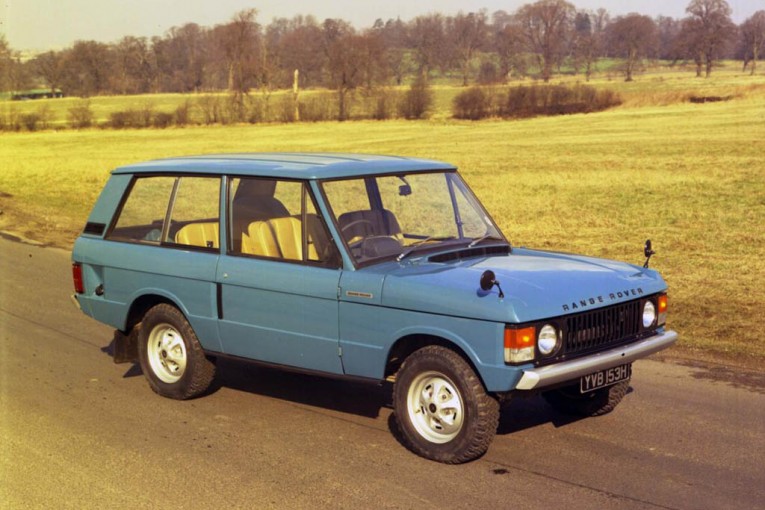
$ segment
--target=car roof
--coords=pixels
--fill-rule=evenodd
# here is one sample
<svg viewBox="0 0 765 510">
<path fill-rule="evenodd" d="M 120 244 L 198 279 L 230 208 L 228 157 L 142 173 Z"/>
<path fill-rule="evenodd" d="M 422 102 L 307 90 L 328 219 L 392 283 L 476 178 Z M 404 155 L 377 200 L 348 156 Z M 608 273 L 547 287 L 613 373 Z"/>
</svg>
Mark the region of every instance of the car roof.
<svg viewBox="0 0 765 510">
<path fill-rule="evenodd" d="M 118 174 L 167 173 L 226 175 L 227 174 L 295 179 L 330 179 L 390 173 L 436 170 L 455 170 L 453 165 L 437 161 L 404 157 L 364 154 L 309 153 L 243 153 L 234 154 L 200 155 L 157 160 L 119 167 L 111 173 Z"/>
</svg>

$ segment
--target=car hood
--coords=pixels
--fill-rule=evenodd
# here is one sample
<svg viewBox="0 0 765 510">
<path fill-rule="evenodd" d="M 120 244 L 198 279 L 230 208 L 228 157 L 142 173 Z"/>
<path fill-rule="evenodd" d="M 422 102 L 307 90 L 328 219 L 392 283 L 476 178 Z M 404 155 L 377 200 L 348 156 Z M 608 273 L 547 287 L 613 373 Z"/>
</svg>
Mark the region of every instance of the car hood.
<svg viewBox="0 0 765 510">
<path fill-rule="evenodd" d="M 395 263 L 384 264 L 385 268 L 380 267 L 386 274 L 382 283 L 381 304 L 389 307 L 502 322 L 519 323 L 585 311 L 639 298 L 666 290 L 666 284 L 656 271 L 621 262 L 568 254 L 514 248 L 508 255 L 456 259 L 448 262 L 435 262 L 427 257 Z M 493 271 L 505 295 L 500 299 L 497 287 L 485 292 L 480 287 L 480 277 L 485 270 Z"/>
</svg>

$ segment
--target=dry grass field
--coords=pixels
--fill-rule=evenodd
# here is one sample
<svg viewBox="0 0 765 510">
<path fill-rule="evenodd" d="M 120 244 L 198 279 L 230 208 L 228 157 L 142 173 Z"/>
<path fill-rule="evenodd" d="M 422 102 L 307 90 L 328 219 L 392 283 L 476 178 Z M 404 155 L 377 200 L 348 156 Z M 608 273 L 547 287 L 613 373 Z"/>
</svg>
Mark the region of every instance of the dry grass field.
<svg viewBox="0 0 765 510">
<path fill-rule="evenodd" d="M 250 125 L 134 130 L 76 130 L 0 134 L 0 228 L 46 243 L 70 248 L 111 168 L 132 162 L 175 155 L 251 151 L 318 151 L 399 154 L 454 162 L 513 244 L 594 255 L 642 263 L 642 244 L 650 237 L 657 252 L 650 264 L 663 273 L 670 286 L 670 326 L 681 333 L 680 351 L 694 356 L 739 358 L 765 369 L 765 339 L 760 332 L 765 306 L 765 79 L 731 73 L 706 81 L 685 73 L 685 84 L 675 75 L 663 75 L 622 86 L 626 105 L 604 113 L 510 121 L 460 122 L 441 114 L 428 121 L 401 121 Z M 711 95 L 734 95 L 731 101 L 702 104 L 681 102 L 699 89 Z"/>
</svg>

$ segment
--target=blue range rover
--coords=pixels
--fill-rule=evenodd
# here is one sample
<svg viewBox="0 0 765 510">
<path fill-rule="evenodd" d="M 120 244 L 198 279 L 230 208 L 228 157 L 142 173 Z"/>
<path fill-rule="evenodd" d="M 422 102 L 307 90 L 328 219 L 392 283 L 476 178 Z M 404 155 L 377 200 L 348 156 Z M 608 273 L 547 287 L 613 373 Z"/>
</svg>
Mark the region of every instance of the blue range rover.
<svg viewBox="0 0 765 510">
<path fill-rule="evenodd" d="M 539 391 L 556 410 L 583 415 L 599 415 L 613 410 L 629 388 L 632 362 L 674 344 L 677 333 L 666 330 L 667 286 L 658 273 L 643 266 L 581 256 L 513 248 L 451 164 L 441 162 L 385 156 L 332 154 L 230 154 L 166 159 L 114 169 L 73 249 L 75 300 L 85 314 L 116 328 L 115 362 L 138 360 L 152 390 L 168 398 L 187 399 L 205 393 L 214 376 L 216 360 L 227 357 L 358 379 L 394 381 L 394 417 L 406 447 L 425 458 L 459 464 L 484 454 L 496 432 L 501 399 Z"/>
</svg>

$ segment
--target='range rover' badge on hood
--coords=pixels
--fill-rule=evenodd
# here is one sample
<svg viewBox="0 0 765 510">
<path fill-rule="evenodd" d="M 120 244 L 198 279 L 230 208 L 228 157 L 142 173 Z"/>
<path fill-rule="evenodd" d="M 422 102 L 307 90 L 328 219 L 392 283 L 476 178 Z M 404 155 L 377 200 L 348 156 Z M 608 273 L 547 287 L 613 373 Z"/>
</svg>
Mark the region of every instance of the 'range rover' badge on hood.
<svg viewBox="0 0 765 510">
<path fill-rule="evenodd" d="M 562 305 L 563 311 L 570 312 L 598 304 L 606 303 L 620 300 L 626 297 L 635 296 L 642 296 L 644 293 L 643 288 L 637 287 L 638 288 L 626 289 L 610 293 L 606 296 L 599 295 L 583 299 L 581 299 L 577 302 L 566 303 Z"/>
</svg>

